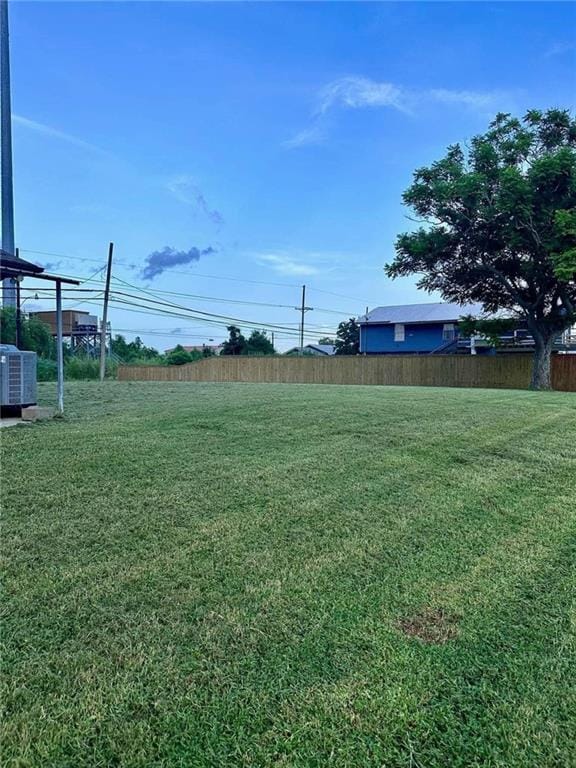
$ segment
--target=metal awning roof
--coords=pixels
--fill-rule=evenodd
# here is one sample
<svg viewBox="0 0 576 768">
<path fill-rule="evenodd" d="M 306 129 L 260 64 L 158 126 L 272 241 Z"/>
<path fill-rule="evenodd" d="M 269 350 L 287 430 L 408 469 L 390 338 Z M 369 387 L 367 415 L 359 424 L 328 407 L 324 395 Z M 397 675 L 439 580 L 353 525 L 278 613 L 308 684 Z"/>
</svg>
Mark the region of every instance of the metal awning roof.
<svg viewBox="0 0 576 768">
<path fill-rule="evenodd" d="M 80 281 L 44 273 L 44 268 L 0 249 L 0 280 L 7 278 L 31 278 L 74 285 L 79 285 Z"/>
<path fill-rule="evenodd" d="M 12 269 L 14 270 L 27 272 L 40 273 L 44 271 L 44 268 L 31 262 L 22 259 L 18 256 L 10 254 L 0 248 L 0 268 Z"/>
</svg>

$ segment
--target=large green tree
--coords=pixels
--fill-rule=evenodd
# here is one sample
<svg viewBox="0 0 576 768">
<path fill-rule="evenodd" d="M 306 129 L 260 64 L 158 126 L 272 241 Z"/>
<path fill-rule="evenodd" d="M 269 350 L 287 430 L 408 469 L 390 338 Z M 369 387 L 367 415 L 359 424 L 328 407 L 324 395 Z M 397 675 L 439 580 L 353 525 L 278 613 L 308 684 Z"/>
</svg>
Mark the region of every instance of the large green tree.
<svg viewBox="0 0 576 768">
<path fill-rule="evenodd" d="M 247 341 L 247 347 L 244 354 L 255 355 L 271 355 L 275 354 L 275 350 L 271 341 L 268 337 L 265 331 L 253 330 Z"/>
<path fill-rule="evenodd" d="M 227 329 L 229 333 L 229 338 L 222 344 L 221 355 L 270 355 L 275 354 L 275 350 L 271 341 L 268 337 L 265 331 L 253 330 L 247 339 L 236 326 L 229 326 Z"/>
<path fill-rule="evenodd" d="M 513 315 L 526 323 L 534 339 L 535 351 L 531 386 L 535 389 L 551 388 L 550 363 L 554 342 L 558 335 L 576 323 L 576 122 L 568 111 L 553 109 L 545 112 L 531 110 L 520 120 L 508 114 L 498 114 L 485 134 L 475 137 L 466 149 L 458 145 L 449 146 L 445 158 L 415 172 L 413 183 L 403 196 L 404 202 L 414 210 L 423 224 L 417 231 L 400 235 L 396 244 L 396 258 L 385 268 L 390 277 L 420 274 L 419 287 L 429 291 L 438 291 L 447 300 L 460 303 L 480 302 L 486 312 Z"/>
<path fill-rule="evenodd" d="M 341 322 L 338 326 L 335 344 L 335 355 L 355 355 L 359 353 L 360 335 L 360 329 L 358 323 L 353 317 L 348 320 Z"/>
<path fill-rule="evenodd" d="M 245 338 L 238 327 L 232 325 L 227 327 L 229 334 L 229 338 L 222 343 L 221 355 L 241 355 L 246 353 L 247 342 Z"/>
<path fill-rule="evenodd" d="M 127 342 L 123 335 L 117 334 L 111 341 L 112 352 L 119 357 L 122 362 L 127 363 L 139 360 L 151 360 L 159 357 L 159 352 L 154 348 L 145 346 L 139 336 L 136 336 L 133 342 Z"/>
</svg>

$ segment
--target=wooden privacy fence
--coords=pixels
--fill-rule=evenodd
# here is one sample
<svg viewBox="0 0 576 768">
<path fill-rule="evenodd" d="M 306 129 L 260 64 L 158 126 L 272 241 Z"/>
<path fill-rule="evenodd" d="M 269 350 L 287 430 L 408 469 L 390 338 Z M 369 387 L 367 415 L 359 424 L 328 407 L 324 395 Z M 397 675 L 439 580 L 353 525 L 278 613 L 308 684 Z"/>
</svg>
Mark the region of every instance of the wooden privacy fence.
<svg viewBox="0 0 576 768">
<path fill-rule="evenodd" d="M 224 356 L 208 358 L 180 366 L 120 366 L 118 378 L 124 381 L 166 381 L 303 383 L 469 387 L 526 389 L 529 385 L 532 363 L 531 355 L 514 354 L 490 356 L 403 356 L 281 357 L 272 356 L 264 357 Z M 576 355 L 558 355 L 553 358 L 553 387 L 560 390 L 576 391 Z"/>
</svg>

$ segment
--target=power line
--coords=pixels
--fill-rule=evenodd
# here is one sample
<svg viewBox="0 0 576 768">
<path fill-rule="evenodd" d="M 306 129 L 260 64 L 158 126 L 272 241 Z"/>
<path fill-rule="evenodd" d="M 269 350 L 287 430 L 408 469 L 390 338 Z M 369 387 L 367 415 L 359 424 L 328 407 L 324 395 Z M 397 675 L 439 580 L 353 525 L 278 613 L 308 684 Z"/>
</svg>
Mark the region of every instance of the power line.
<svg viewBox="0 0 576 768">
<path fill-rule="evenodd" d="M 294 322 L 274 323 L 246 320 L 213 313 L 207 313 L 170 303 L 156 301 L 125 292 L 111 291 L 113 299 L 112 305 L 120 309 L 120 304 L 153 310 L 154 315 L 159 313 L 169 316 L 183 317 L 182 314 L 158 309 L 156 306 L 150 308 L 149 304 L 155 304 L 183 310 L 191 313 L 192 318 L 209 324 L 227 325 L 231 322 L 236 322 L 243 326 L 247 326 L 255 328 L 266 328 L 293 331 L 301 324 Z M 91 295 L 66 308 L 71 309 L 82 304 L 94 304 L 96 299 L 101 296 L 103 290 L 95 289 L 84 289 L 71 288 L 62 290 L 64 297 L 69 301 L 78 298 L 77 293 L 87 293 Z M 329 333 L 334 331 L 332 326 L 325 324 L 307 324 L 307 328 L 313 329 L 318 333 Z M 42 296 L 37 295 L 55 290 L 50 288 L 44 288 L 32 289 L 23 289 L 30 294 L 27 298 L 38 297 L 39 299 L 50 298 Z M 133 298 L 138 301 L 149 302 L 144 304 L 126 301 L 126 298 Z M 202 317 L 195 317 L 198 313 Z M 117 296 L 125 298 L 114 298 Z"/>
<path fill-rule="evenodd" d="M 209 296 L 179 292 L 156 289 L 152 291 L 131 283 L 116 276 L 114 279 L 132 288 L 143 292 L 155 297 L 159 294 L 177 296 L 185 298 L 191 298 L 206 301 L 214 301 L 218 302 L 236 304 L 274 308 L 293 309 L 293 305 L 259 302 L 252 301 Z M 343 316 L 347 314 L 356 314 L 343 311 L 317 307 L 313 307 L 315 311 L 324 313 L 335 314 L 339 316 Z"/>
<path fill-rule="evenodd" d="M 266 286 L 300 288 L 295 284 L 283 283 L 267 281 L 260 281 L 224 276 L 219 276 L 203 273 L 195 272 L 187 272 L 165 268 L 164 272 L 188 276 L 196 276 L 211 279 Z M 65 254 L 27 249 L 19 249 L 24 253 L 29 253 L 54 257 L 74 261 L 92 262 L 96 263 L 100 261 L 99 259 L 93 259 L 85 257 L 70 256 Z M 129 268 L 134 268 L 135 264 L 118 260 L 117 264 Z"/>
<path fill-rule="evenodd" d="M 148 302 L 148 304 L 152 304 L 172 308 L 190 313 L 194 315 L 200 315 L 206 318 L 214 318 L 220 321 L 228 321 L 242 325 L 249 326 L 283 329 L 286 327 L 282 325 L 273 323 L 262 323 L 220 314 L 202 311 L 171 302 L 161 301 L 157 299 L 149 299 L 136 295 L 118 291 L 114 291 L 114 296 L 120 296 Z"/>
<path fill-rule="evenodd" d="M 296 329 L 290 327 L 293 323 L 263 322 L 243 319 L 219 313 L 207 312 L 169 301 L 161 301 L 155 292 L 149 291 L 119 278 L 114 279 L 145 295 L 136 295 L 123 291 L 111 290 L 111 305 L 119 310 L 135 312 L 141 314 L 199 320 L 206 325 L 225 326 L 236 324 L 253 329 L 262 329 L 276 331 L 281 335 L 296 337 L 298 333 Z M 78 298 L 77 293 L 91 293 L 90 299 L 82 299 L 67 309 L 85 304 L 94 305 L 96 299 L 102 292 L 101 288 L 66 288 L 66 295 L 71 294 L 74 298 Z M 226 302 L 240 303 L 240 300 L 230 300 L 184 293 L 161 291 L 170 295 L 180 295 L 194 298 Z M 306 338 L 314 338 L 317 334 L 334 332 L 332 328 L 319 324 L 308 326 L 316 329 L 316 333 L 306 333 Z M 293 306 L 258 302 L 247 302 L 241 302 L 250 305 L 293 309 Z M 87 277 L 80 278 L 82 283 L 101 282 L 94 279 L 102 270 L 104 265 Z M 35 293 L 45 293 L 51 289 L 27 289 Z M 334 310 L 322 309 L 341 316 L 345 313 Z"/>
<path fill-rule="evenodd" d="M 166 269 L 164 272 L 192 277 L 194 276 L 211 279 L 247 284 L 299 289 L 301 286 L 296 284 L 254 280 L 202 273 L 196 271 L 186 272 L 178 270 Z M 48 256 L 74 261 L 79 261 L 99 263 L 102 260 L 83 257 L 72 256 L 64 254 L 28 249 L 20 249 L 21 252 Z M 366 303 L 366 299 L 364 299 L 322 289 L 312 286 L 308 286 L 309 290 L 324 294 L 346 299 L 358 302 L 363 305 Z M 117 264 L 129 268 L 134 268 L 135 264 L 118 260 Z"/>
<path fill-rule="evenodd" d="M 121 299 L 111 299 L 109 304 L 117 310 L 157 317 L 168 317 L 189 320 L 200 320 L 204 323 L 210 326 L 227 326 L 229 321 L 203 318 L 199 318 L 193 315 L 188 315 L 158 308 L 136 309 L 135 307 L 143 308 L 143 305 Z M 279 335 L 283 335 L 293 337 L 298 337 L 298 333 L 295 329 L 279 326 L 274 326 L 275 332 Z M 272 326 L 262 323 L 256 323 L 252 326 L 244 321 L 243 325 L 248 327 L 252 330 L 256 329 L 269 330 Z M 86 299 L 82 303 L 90 305 L 100 306 L 100 304 L 95 302 L 90 299 Z M 307 337 L 316 338 L 317 334 L 306 334 Z M 129 308 L 120 305 L 127 305 Z"/>
<path fill-rule="evenodd" d="M 143 287 L 128 282 L 116 276 L 111 280 L 119 282 L 141 292 L 157 298 L 159 294 L 171 296 L 177 296 L 185 298 L 191 298 L 196 300 L 205 301 L 271 308 L 288 309 L 293 309 L 293 305 L 252 301 L 209 296 L 156 289 L 157 290 L 151 291 Z M 356 315 L 356 312 L 350 312 L 320 307 L 312 308 L 319 313 L 331 314 L 340 317 Z M 81 283 L 94 282 L 103 282 L 94 280 L 95 275 L 99 274 L 105 267 L 104 265 L 89 277 L 81 278 L 80 276 L 63 274 L 62 276 L 80 280 Z M 188 275 L 191 273 L 180 273 Z"/>
</svg>

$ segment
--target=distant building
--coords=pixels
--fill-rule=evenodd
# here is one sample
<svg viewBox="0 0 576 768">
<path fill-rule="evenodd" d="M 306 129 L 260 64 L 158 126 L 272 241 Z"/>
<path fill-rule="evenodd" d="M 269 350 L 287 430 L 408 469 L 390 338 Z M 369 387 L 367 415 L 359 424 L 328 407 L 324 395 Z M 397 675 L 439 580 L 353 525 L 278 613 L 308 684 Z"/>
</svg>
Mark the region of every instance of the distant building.
<svg viewBox="0 0 576 768">
<path fill-rule="evenodd" d="M 91 357 L 99 357 L 101 337 L 98 317 L 85 311 L 71 310 L 62 310 L 62 331 L 63 337 L 70 337 L 70 349 L 73 354 L 81 353 Z M 57 313 L 53 311 L 38 311 L 30 313 L 30 317 L 36 318 L 49 327 L 53 336 L 57 335 Z M 110 330 L 108 326 L 106 336 L 107 349 L 110 350 Z"/>
<path fill-rule="evenodd" d="M 98 319 L 96 316 L 84 311 L 68 310 L 62 310 L 62 331 L 64 336 L 71 336 L 78 332 L 84 333 L 88 330 L 95 333 L 98 331 Z M 57 328 L 57 319 L 55 311 L 36 311 L 30 313 L 30 316 L 36 318 L 49 326 L 52 334 L 56 336 Z"/>
<path fill-rule="evenodd" d="M 330 356 L 335 354 L 335 346 L 328 344 L 307 344 L 302 349 L 304 355 L 319 356 Z M 301 351 L 301 347 L 293 347 L 284 354 L 289 355 L 298 355 Z"/>
</svg>

